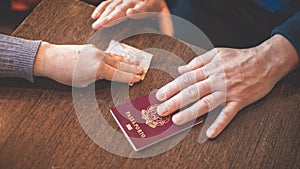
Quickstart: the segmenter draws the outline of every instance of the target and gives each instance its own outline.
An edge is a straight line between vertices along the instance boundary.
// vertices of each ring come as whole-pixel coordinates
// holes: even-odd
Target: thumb
[[[218,136],[230,122],[235,116],[241,108],[240,107],[237,102],[228,102],[230,103],[226,103],[225,107],[223,109],[211,126],[209,128],[206,133],[207,137],[212,138],[214,138]]]

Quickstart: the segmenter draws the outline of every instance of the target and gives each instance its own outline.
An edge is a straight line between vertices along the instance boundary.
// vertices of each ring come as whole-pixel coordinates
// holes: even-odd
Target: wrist
[[[53,47],[53,45],[47,42],[45,42],[43,41],[40,46],[37,53],[34,64],[34,76],[48,77],[47,76],[47,71],[48,67],[47,58],[54,52],[51,52]]]
[[[260,61],[261,60],[265,65],[266,73],[269,77],[265,78],[270,78],[275,80],[276,82],[278,81],[290,72],[294,70],[299,64],[299,58],[295,49],[289,41],[284,37],[281,35],[277,34],[272,37],[264,42],[260,45],[256,47],[255,46],[256,55]]]

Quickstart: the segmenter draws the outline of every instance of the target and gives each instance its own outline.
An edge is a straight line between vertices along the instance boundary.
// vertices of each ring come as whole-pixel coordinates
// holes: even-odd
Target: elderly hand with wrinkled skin
[[[206,135],[210,138],[214,138],[219,135],[241,109],[250,104],[260,99],[270,92],[276,83],[287,74],[296,68],[299,62],[299,58],[294,48],[286,38],[278,34],[256,47],[244,49],[217,48],[195,58],[188,64],[178,68],[179,73],[183,75],[159,89],[156,94],[157,100],[164,101],[157,109],[159,115],[166,116],[187,105],[187,108],[181,110],[172,117],[172,120],[175,124],[180,125],[205,114],[219,105],[223,104],[224,108],[206,132]]]
[[[172,36],[174,32],[171,16],[165,0],[106,0],[99,4],[91,15],[92,19],[97,20],[92,24],[93,29],[98,30],[104,27],[109,27],[117,24],[128,17],[132,19],[141,19],[145,17],[153,16],[147,12],[156,12],[161,14],[158,19],[159,25],[162,32]],[[136,14],[143,14],[141,15],[134,15]]]
[[[143,68],[137,65],[139,62],[131,60],[127,60],[120,56],[107,54],[97,48],[93,45],[56,45],[45,42],[42,42],[37,54],[34,65],[34,75],[36,76],[47,77],[56,81],[63,84],[76,87],[85,87],[94,82],[101,79],[110,80],[126,83],[132,85],[137,82],[141,81],[141,74],[143,74]]]

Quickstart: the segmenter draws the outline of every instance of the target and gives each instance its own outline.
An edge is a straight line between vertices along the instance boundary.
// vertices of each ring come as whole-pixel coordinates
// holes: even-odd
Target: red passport
[[[111,109],[110,111],[117,123],[135,151],[139,151],[163,140],[203,122],[203,118],[198,118],[195,120],[180,126],[174,124],[171,120],[172,116],[162,117],[157,114],[156,108],[161,102],[157,100],[154,93],[150,93],[150,94],[143,96],[124,104]]]

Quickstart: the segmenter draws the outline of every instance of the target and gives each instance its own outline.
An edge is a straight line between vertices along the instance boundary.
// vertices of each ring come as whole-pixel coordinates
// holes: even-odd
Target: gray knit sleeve
[[[0,77],[18,77],[26,79],[32,82],[33,82],[33,67],[36,55],[41,42],[40,40],[28,40],[9,36],[1,34],[0,35]]]

